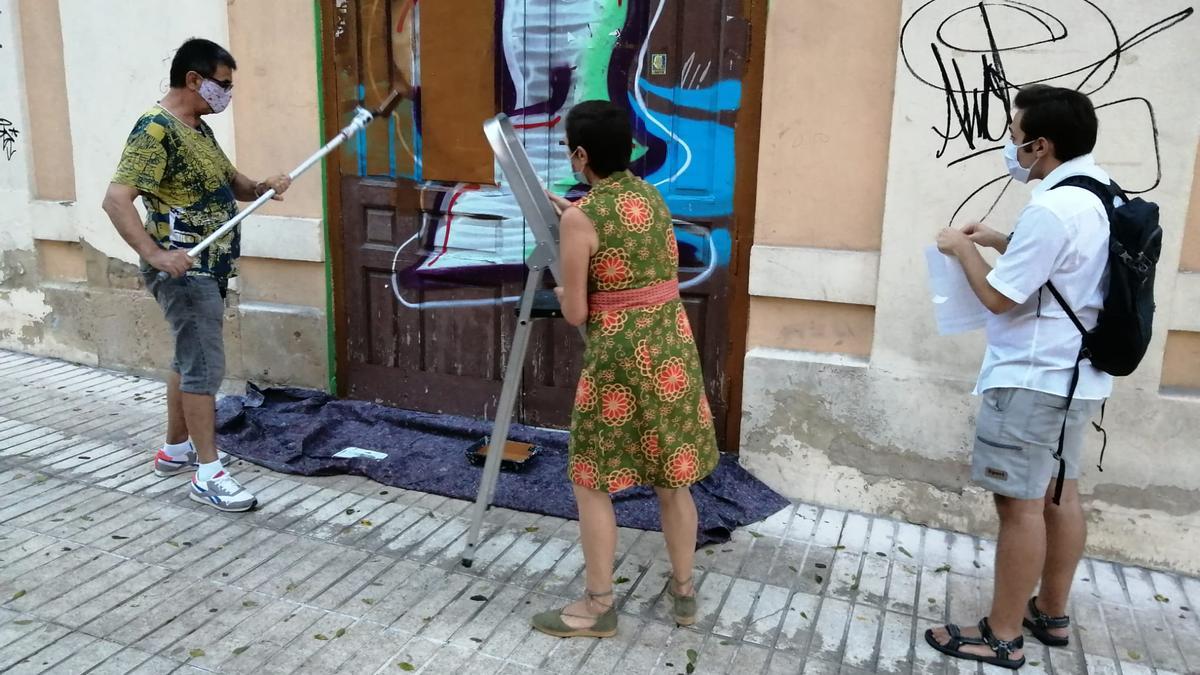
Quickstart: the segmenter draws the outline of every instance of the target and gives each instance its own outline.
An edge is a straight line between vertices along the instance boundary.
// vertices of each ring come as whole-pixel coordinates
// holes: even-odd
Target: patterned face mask
[[[212,108],[213,113],[220,113],[228,106],[232,98],[232,91],[224,88],[214,81],[206,78],[201,84],[198,93]]]

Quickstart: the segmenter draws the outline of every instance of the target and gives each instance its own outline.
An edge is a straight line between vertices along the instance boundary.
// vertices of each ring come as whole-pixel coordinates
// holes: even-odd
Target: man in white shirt
[[[1081,345],[1081,334],[1045,285],[1052,281],[1088,331],[1095,327],[1107,287],[1108,217],[1100,199],[1084,188],[1058,184],[1070,176],[1085,175],[1109,184],[1109,176],[1096,165],[1090,153],[1096,142],[1097,122],[1092,102],[1078,91],[1033,84],[1019,91],[1004,156],[1010,174],[1016,181],[1041,180],[1008,237],[979,223],[938,233],[938,249],[960,261],[975,293],[992,314],[987,325],[987,346],[976,391],[982,397],[972,459],[972,480],[994,492],[1001,527],[996,554],[994,595],[990,613],[977,628],[947,626],[926,632],[927,643],[948,655],[1016,669],[1024,664],[1022,625],[1047,646],[1065,646],[1069,639],[1067,603],[1075,571],[1084,549],[1087,530],[1077,488],[1084,428],[1111,392],[1112,378],[1084,359],[1070,410],[1066,410],[1067,398]],[[1058,446],[1066,415],[1062,458],[1067,468],[1060,504],[1052,502],[1059,467]],[[992,247],[1001,253],[993,270],[976,247]]]

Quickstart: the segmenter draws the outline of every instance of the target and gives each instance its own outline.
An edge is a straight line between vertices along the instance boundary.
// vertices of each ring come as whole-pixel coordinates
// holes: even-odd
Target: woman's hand
[[[573,205],[573,202],[572,202],[547,190],[544,192],[551,202],[557,215],[561,217],[563,213]]]

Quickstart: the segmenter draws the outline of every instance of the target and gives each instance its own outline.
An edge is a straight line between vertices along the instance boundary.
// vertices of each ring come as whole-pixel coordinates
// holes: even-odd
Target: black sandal
[[[1064,647],[1069,645],[1069,637],[1061,637],[1050,633],[1048,629],[1068,629],[1070,625],[1070,616],[1051,617],[1040,610],[1037,606],[1035,596],[1028,601],[1029,612],[1033,619],[1025,618],[1023,622],[1024,627],[1028,629],[1036,639],[1046,646],[1055,647]]]
[[[937,651],[949,656],[1015,670],[1025,665],[1026,661],[1023,655],[1020,659],[1010,658],[1013,652],[1023,649],[1023,635],[1013,640],[1007,641],[996,638],[986,617],[979,622],[980,637],[963,636],[957,625],[948,623],[945,627],[951,639],[945,644],[940,644],[935,638],[931,629],[925,632],[925,641]],[[990,657],[961,651],[963,645],[980,645],[989,647],[996,654]]]

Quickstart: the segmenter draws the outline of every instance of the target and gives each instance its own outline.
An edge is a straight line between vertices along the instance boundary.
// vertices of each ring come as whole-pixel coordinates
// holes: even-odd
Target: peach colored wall
[[[239,268],[239,293],[242,298],[255,301],[323,307],[325,300],[326,277],[324,264],[317,262],[278,260],[262,258],[242,258]]]
[[[751,299],[748,348],[767,347],[805,351],[838,353],[864,357],[869,356],[873,337],[874,308],[869,306],[763,297]]]
[[[755,243],[875,251],[880,245],[901,3],[897,0],[846,2],[842,0],[772,2],[768,19],[758,186],[759,194],[755,231]]]
[[[63,242],[47,240],[36,241],[37,254],[40,273],[43,279],[54,281],[63,281],[78,282],[87,280],[87,263],[86,256],[81,245],[74,242]]]
[[[1167,338],[1163,361],[1162,387],[1170,389],[1200,390],[1200,332],[1170,331]]]
[[[28,136],[32,147],[34,176],[34,197],[45,200],[66,201],[75,200],[75,179],[65,77],[62,36],[58,0],[21,0],[19,7],[25,82],[36,82],[38,86],[26,87],[26,93],[29,116]]]
[[[1197,169],[1194,173],[1188,212],[1186,218],[1185,231],[1181,255],[1180,270],[1200,273],[1200,145],[1198,143],[1196,165]]]
[[[232,2],[228,4],[229,48],[238,63],[233,108],[238,170],[257,180],[273,174],[288,172],[318,148],[321,141],[318,116],[313,4],[292,0],[256,0],[252,2]],[[313,168],[297,181],[282,203],[266,205],[259,213],[319,218],[323,215],[319,165]]]

